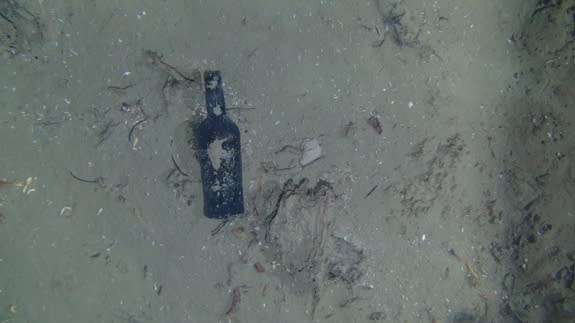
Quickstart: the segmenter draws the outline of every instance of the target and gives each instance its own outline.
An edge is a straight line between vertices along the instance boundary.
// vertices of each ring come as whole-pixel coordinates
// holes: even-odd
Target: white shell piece
[[[303,151],[300,163],[303,167],[321,157],[322,151],[319,141],[316,139],[306,139],[303,143],[302,147]]]

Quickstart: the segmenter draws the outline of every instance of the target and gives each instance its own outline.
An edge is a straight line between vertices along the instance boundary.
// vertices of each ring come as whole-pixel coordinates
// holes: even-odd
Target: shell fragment
[[[302,145],[303,151],[302,156],[299,163],[303,166],[305,166],[316,160],[321,157],[322,151],[319,141],[316,139],[306,139]]]

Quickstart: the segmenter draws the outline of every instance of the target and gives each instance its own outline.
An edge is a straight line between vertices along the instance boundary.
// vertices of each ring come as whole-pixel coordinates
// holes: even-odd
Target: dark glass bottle
[[[221,77],[219,71],[205,71],[204,76],[207,117],[195,129],[195,138],[197,145],[196,155],[200,164],[203,189],[204,209],[204,216],[221,219],[244,212],[241,151],[240,134],[239,129],[231,119],[226,115],[224,97]]]

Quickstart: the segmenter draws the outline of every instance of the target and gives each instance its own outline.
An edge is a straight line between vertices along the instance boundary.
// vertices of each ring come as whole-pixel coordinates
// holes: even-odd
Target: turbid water
[[[570,322],[575,318],[573,284],[575,269],[573,233],[575,212],[574,79],[574,1],[168,1],[5,1],[0,2],[0,184],[0,322]],[[223,76],[228,115],[241,131],[245,213],[225,223],[203,216],[201,184],[189,126],[206,115],[199,71],[220,70]]]

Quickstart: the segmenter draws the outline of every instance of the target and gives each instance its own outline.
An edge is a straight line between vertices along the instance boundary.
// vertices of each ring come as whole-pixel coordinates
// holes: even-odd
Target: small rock
[[[375,116],[371,116],[371,117],[367,119],[367,123],[380,135],[381,135],[383,131],[380,121],[379,117]]]
[[[368,319],[374,321],[386,319],[386,315],[385,312],[381,311],[376,311],[374,312],[373,312],[368,315]]]
[[[457,323],[472,323],[477,321],[474,315],[471,314],[466,312],[456,312],[450,317],[450,321],[448,322]]]

